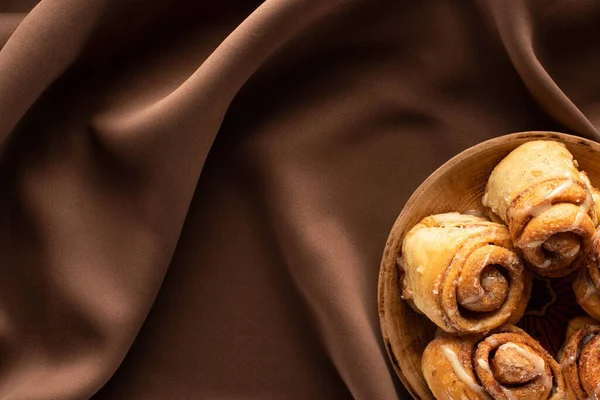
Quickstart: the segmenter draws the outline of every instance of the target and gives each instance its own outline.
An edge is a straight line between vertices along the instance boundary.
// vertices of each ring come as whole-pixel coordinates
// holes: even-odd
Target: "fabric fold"
[[[0,399],[27,399],[344,398],[408,398],[387,359],[380,336],[376,302],[379,264],[389,229],[411,193],[434,169],[467,146],[510,132],[534,129],[568,131],[598,139],[593,67],[597,51],[576,32],[569,31],[586,51],[558,63],[563,50],[557,41],[539,41],[545,29],[538,7],[522,8],[515,3],[274,0],[247,2],[44,0],[0,3],[0,353]],[[502,37],[499,41],[481,13],[481,6],[489,12]],[[576,66],[587,83],[565,79]],[[594,25],[593,12],[583,26]]]
[[[598,137],[599,133],[597,129],[564,92],[553,79],[537,56],[534,46],[534,12],[543,10],[535,10],[536,5],[518,1],[510,1],[502,4],[491,1],[482,1],[485,10],[490,16],[498,32],[504,46],[515,68],[532,95],[540,105],[544,109],[566,127],[588,138]]]

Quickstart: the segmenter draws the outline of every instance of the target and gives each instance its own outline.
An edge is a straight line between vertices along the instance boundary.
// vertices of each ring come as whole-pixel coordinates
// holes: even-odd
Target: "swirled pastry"
[[[400,263],[404,299],[446,332],[463,334],[489,331],[508,322],[515,322],[522,316],[531,292],[531,277],[513,250],[508,230],[505,226],[490,221],[485,218],[457,213],[447,213],[426,217],[410,230],[404,238]]]
[[[592,244],[580,260],[581,267],[577,273],[573,283],[573,287],[576,299],[579,304],[589,315],[600,321],[600,230],[593,237]]]
[[[497,165],[490,176],[482,202],[487,207],[508,225],[512,241],[526,259],[540,275],[551,277],[560,277],[569,274],[580,265],[577,260],[591,243],[598,220],[594,200],[594,191],[586,174],[579,171],[576,163],[564,144],[553,141],[530,141],[516,148]]]
[[[569,399],[577,400],[600,399],[600,322],[584,317],[577,317],[570,321],[566,342],[559,357],[569,396]]]
[[[495,330],[484,336],[457,336],[443,335],[430,342],[422,355],[422,371],[430,389],[437,400],[454,400],[458,399],[481,400],[485,399],[520,400],[561,400],[565,398],[565,382],[559,365],[539,343],[525,332],[513,325],[506,325]]]

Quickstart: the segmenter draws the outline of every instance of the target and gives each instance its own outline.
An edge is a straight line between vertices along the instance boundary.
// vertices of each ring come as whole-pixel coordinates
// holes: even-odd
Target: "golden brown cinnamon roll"
[[[567,332],[567,339],[564,347],[559,357],[569,396],[569,399],[577,400],[600,399],[600,322],[595,321],[585,317],[579,317],[572,320],[569,324],[570,328]]]
[[[463,334],[489,331],[507,322],[515,322],[523,315],[531,290],[531,276],[512,249],[509,233],[506,227],[481,217],[456,213],[448,213],[426,217],[409,231],[404,238],[400,263],[400,274],[402,278],[403,296],[417,311],[422,313],[446,332]]]
[[[559,365],[541,345],[524,331],[512,325],[506,325],[483,336],[451,336],[447,334],[433,340],[426,348],[422,357],[422,371],[430,389],[437,400],[473,399],[544,400],[548,399],[557,400],[565,398],[565,383]]]
[[[572,155],[562,143],[553,141],[534,141],[523,144],[514,150],[497,165],[490,176],[482,202],[488,207],[508,225],[512,241],[520,250],[523,256],[540,275],[551,277],[565,276],[577,268],[579,264],[575,262],[585,249],[590,245],[598,219],[594,202],[593,189],[585,173],[579,171]]]
[[[596,319],[600,320],[600,229],[594,236],[591,245],[579,262],[582,265],[573,282],[573,287],[576,299],[580,306],[590,315]]]

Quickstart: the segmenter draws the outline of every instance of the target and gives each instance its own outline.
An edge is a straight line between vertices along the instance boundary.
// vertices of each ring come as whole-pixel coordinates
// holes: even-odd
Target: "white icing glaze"
[[[491,255],[492,254],[492,250],[490,250],[487,254],[482,264],[481,269],[485,268],[485,265],[486,267],[488,263]]]
[[[552,206],[552,201],[570,187],[574,182],[571,176],[567,172],[565,175],[568,179],[549,193],[544,201],[535,206],[512,211],[516,217],[525,217],[529,215],[536,217],[547,210]],[[574,221],[571,226],[571,230],[578,228],[589,211],[592,203],[592,198],[590,185],[586,183],[590,181],[582,177],[587,186],[586,197],[584,201],[579,205],[579,209]],[[519,245],[519,247],[529,249],[535,248],[542,245],[545,241],[541,240],[537,240]],[[545,269],[549,267],[552,263],[551,259],[546,259],[541,265],[537,265],[538,268]],[[568,258],[575,257],[580,250],[580,248],[575,248],[571,253],[564,255]]]
[[[482,358],[478,358],[477,360],[477,364],[479,364],[479,366],[490,373],[493,371],[490,368],[490,364],[488,364],[487,360],[486,360]]]
[[[461,304],[466,305],[475,303],[479,301],[483,298],[485,294],[485,290],[480,286],[479,289],[479,293],[476,294],[465,299],[461,302]],[[481,269],[482,270],[486,267],[489,261],[489,259],[492,253],[491,249],[487,254],[482,264]],[[487,277],[482,279],[482,285],[484,280],[486,280],[486,283],[491,283],[490,281],[496,278],[494,277]]]
[[[529,215],[536,217],[548,209],[552,206],[552,201],[570,187],[574,183],[570,176],[567,176],[568,179],[550,192],[546,197],[545,200],[534,206],[525,207],[520,209],[516,209],[512,210],[513,217],[526,217]]]
[[[579,253],[580,249],[580,245],[578,245],[574,247],[572,251],[566,254],[565,255],[566,258],[572,258],[576,256]]]
[[[579,210],[577,214],[576,218],[573,224],[573,227],[579,227],[584,217],[588,212],[591,206],[591,201],[592,199],[591,192],[588,187],[588,190],[586,194],[586,198],[583,203],[579,206]]]
[[[487,360],[481,358],[477,360],[477,361],[480,367],[490,373],[491,373],[491,368],[490,370],[489,364],[487,361]]]
[[[594,390],[594,400],[600,400],[600,381],[596,386]]]
[[[542,383],[547,390],[552,390],[552,377],[546,374],[545,369],[545,362],[541,357],[527,350],[516,344],[508,342],[499,347],[509,348],[513,348],[521,354],[532,363],[538,375],[543,379]],[[477,360],[480,367],[493,376],[491,369],[487,360],[481,358]],[[520,400],[511,391],[502,385],[499,385],[509,400]],[[495,339],[493,344],[491,340],[490,342],[493,347],[499,343]]]
[[[589,277],[586,281],[586,290],[583,297],[582,296],[582,301],[586,301],[588,299],[597,292],[597,291],[594,284],[590,281]]]
[[[540,203],[536,206],[530,207],[529,212],[528,214],[533,215],[531,216],[536,217],[538,216],[549,209],[552,205],[551,201],[548,199],[544,200],[546,201]]]
[[[552,388],[552,376],[546,374],[545,367],[545,363],[543,359],[538,355],[530,351],[525,349],[517,344],[508,342],[500,347],[515,349],[518,352],[529,361],[531,362],[535,369],[536,374],[542,377],[542,383],[547,391]]]
[[[526,216],[531,215],[535,217],[547,210],[552,206],[552,201],[575,183],[569,173],[565,173],[566,180],[561,184],[554,189],[546,196],[545,200],[534,206],[530,206],[519,209],[512,209],[511,212],[512,216],[517,218],[528,217]]]
[[[494,283],[493,282],[497,281],[498,278],[496,276],[492,275],[483,277],[481,281],[483,286],[490,286]]]
[[[469,387],[473,391],[487,399],[490,398],[484,389],[469,375],[461,364],[456,353],[448,346],[441,346],[444,354],[450,363],[455,373],[459,379]]]
[[[479,301],[483,298],[485,293],[482,287],[480,290],[478,294],[468,297],[461,302],[462,305],[468,305],[473,304]]]
[[[562,184],[557,187],[552,191],[550,193],[546,198],[546,200],[552,200],[556,197],[560,195],[566,190],[573,184],[573,180],[567,172],[566,176],[568,179]]]
[[[523,248],[527,248],[529,249],[534,248],[540,246],[544,243],[544,240],[539,240],[535,241],[532,241],[527,243],[520,247]]]
[[[537,266],[540,269],[545,269],[549,267],[551,265],[552,261],[550,258],[547,258],[543,263]]]
[[[554,189],[547,195],[545,200],[535,206],[531,206],[516,210],[512,210],[513,216],[518,218],[530,215],[536,217],[549,209],[552,205],[553,200],[575,183],[569,173],[565,173],[567,180]],[[586,197],[586,201],[580,205],[580,208],[575,220],[573,227],[577,227],[581,223],[581,219],[588,211],[591,204],[591,195],[589,190]],[[518,245],[521,248],[531,249],[542,245],[545,240],[539,240]],[[546,259],[541,265],[537,265],[538,268],[545,269],[549,267],[552,263],[551,259]]]

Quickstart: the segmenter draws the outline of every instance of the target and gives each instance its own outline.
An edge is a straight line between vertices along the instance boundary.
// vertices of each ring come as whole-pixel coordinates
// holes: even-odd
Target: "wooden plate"
[[[583,138],[554,132],[525,132],[507,135],[483,142],[460,153],[440,167],[423,182],[406,203],[392,229],[386,244],[380,271],[378,293],[378,306],[382,335],[388,355],[398,376],[415,399],[434,400],[421,372],[420,360],[424,348],[433,337],[435,330],[434,324],[414,311],[402,300],[396,263],[400,253],[404,234],[421,219],[432,214],[455,211],[482,210],[481,199],[489,176],[494,167],[511,151],[525,142],[535,140],[557,140],[565,143],[578,162],[581,169],[587,172],[592,183],[598,188],[600,184],[600,144]],[[534,285],[532,297],[538,299],[547,294],[535,291],[547,286],[551,290],[554,283],[546,280],[546,284]],[[537,338],[548,334],[537,324],[526,324],[525,329],[530,325],[536,325],[536,332],[528,332]],[[561,288],[555,292],[568,293],[571,287],[562,280]],[[575,304],[572,308],[574,316],[580,314]],[[558,296],[554,292],[549,298],[556,302]],[[569,293],[562,296],[569,297]]]

